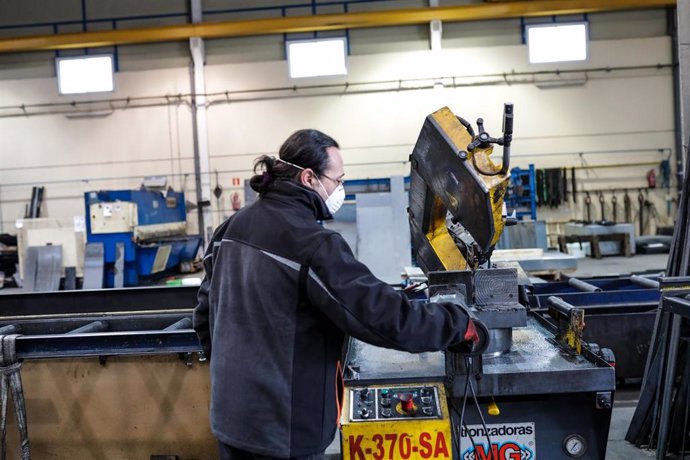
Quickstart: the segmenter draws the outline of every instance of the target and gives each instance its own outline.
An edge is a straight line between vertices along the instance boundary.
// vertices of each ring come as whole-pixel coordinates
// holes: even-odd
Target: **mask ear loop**
[[[327,189],[326,191],[325,187],[318,177],[317,178],[315,174],[315,176],[321,187],[325,193],[328,199],[331,195],[333,194],[328,194]]]

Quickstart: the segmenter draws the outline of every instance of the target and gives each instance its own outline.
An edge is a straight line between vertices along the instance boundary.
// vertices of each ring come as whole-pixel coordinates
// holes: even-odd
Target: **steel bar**
[[[664,307],[668,309],[672,313],[686,318],[690,318],[690,300],[681,298],[664,298]]]
[[[193,326],[192,319],[188,317],[181,319],[162,330],[167,331],[169,331],[187,329],[192,329]]]
[[[580,309],[564,301],[560,298],[555,296],[550,296],[547,300],[550,306],[551,306],[556,310],[568,316],[570,315],[573,310]]]
[[[100,47],[183,40],[193,37],[207,38],[218,38],[365,28],[425,24],[433,20],[452,22],[581,14],[625,10],[674,7],[676,0],[543,0],[533,1],[523,0],[510,2],[468,4],[456,6],[348,13],[282,17],[236,21],[212,22],[143,28],[13,37],[0,39],[0,53]]]
[[[104,321],[95,321],[67,332],[67,334],[76,334],[89,333],[102,332],[108,330],[108,323]]]
[[[590,283],[588,283],[577,278],[569,278],[568,283],[571,286],[581,291],[588,292],[601,292],[602,290],[601,288]]]
[[[653,280],[649,278],[643,276],[635,275],[630,276],[630,281],[634,283],[643,287],[648,288],[659,289],[660,284],[659,281]]]
[[[666,456],[668,444],[671,420],[671,408],[673,392],[673,388],[676,380],[676,373],[682,316],[674,315],[669,343],[669,349],[666,362],[665,370],[665,377],[662,396],[657,451],[657,459],[664,459]]]
[[[16,351],[18,359],[34,359],[112,355],[138,355],[202,352],[197,336],[193,331],[139,331],[135,333],[114,333],[108,332],[102,333],[73,335],[67,334],[31,336],[19,336],[16,340]]]
[[[2,296],[2,310],[0,310],[0,319],[16,317],[44,316],[57,316],[73,314],[84,315],[97,313],[138,312],[149,311],[192,310],[197,304],[196,298],[198,287],[144,287],[102,290],[84,290],[37,293],[7,294]]]

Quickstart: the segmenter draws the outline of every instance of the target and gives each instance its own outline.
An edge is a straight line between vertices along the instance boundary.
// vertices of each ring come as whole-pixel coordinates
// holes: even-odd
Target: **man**
[[[221,459],[320,458],[335,434],[339,412],[338,402],[339,362],[346,334],[375,345],[412,352],[437,351],[478,342],[476,329],[465,311],[456,305],[414,302],[378,279],[362,264],[357,261],[342,236],[318,223],[331,218],[344,201],[344,166],[337,142],[317,130],[300,130],[289,137],[280,149],[278,158],[264,156],[258,159],[254,171],[264,170],[251,179],[251,185],[259,194],[259,199],[227,220],[217,229],[204,257],[206,276],[200,288],[193,324],[211,364],[211,428],[220,443]]]

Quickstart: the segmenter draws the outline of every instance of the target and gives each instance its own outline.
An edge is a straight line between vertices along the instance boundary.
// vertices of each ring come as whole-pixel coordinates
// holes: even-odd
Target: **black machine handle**
[[[503,158],[500,172],[496,173],[489,173],[481,171],[484,175],[489,175],[506,174],[510,166],[510,157],[513,129],[514,112],[512,103],[505,103],[503,117],[503,136],[500,138],[493,138],[485,130],[483,125],[484,121],[482,118],[477,119],[478,133],[472,142],[467,147],[467,151],[472,151],[478,147],[487,148],[492,144],[503,145]]]
[[[503,156],[501,174],[507,174],[510,164],[510,157],[513,129],[513,103],[504,103],[503,126],[503,136],[501,145],[503,145]]]

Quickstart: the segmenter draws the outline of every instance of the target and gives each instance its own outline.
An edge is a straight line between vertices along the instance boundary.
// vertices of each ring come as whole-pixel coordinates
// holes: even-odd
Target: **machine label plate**
[[[536,460],[536,444],[535,440],[536,434],[535,425],[532,421],[527,423],[506,423],[486,425],[486,431],[482,425],[469,425],[461,429],[461,460],[482,460],[486,459],[505,460]],[[489,449],[489,439],[492,444]],[[471,439],[474,439],[474,446]]]
[[[342,460],[390,460],[451,459],[453,455],[453,441],[444,387],[442,383],[428,383],[426,384],[397,384],[350,388],[345,394],[341,428]]]
[[[350,434],[344,441],[344,460],[361,460],[372,459],[376,460],[393,459],[450,459],[452,454],[452,441],[444,431],[436,431],[410,430],[410,432],[399,432],[394,430],[402,428],[399,426],[391,426],[391,432],[378,432],[370,435],[362,434]]]

